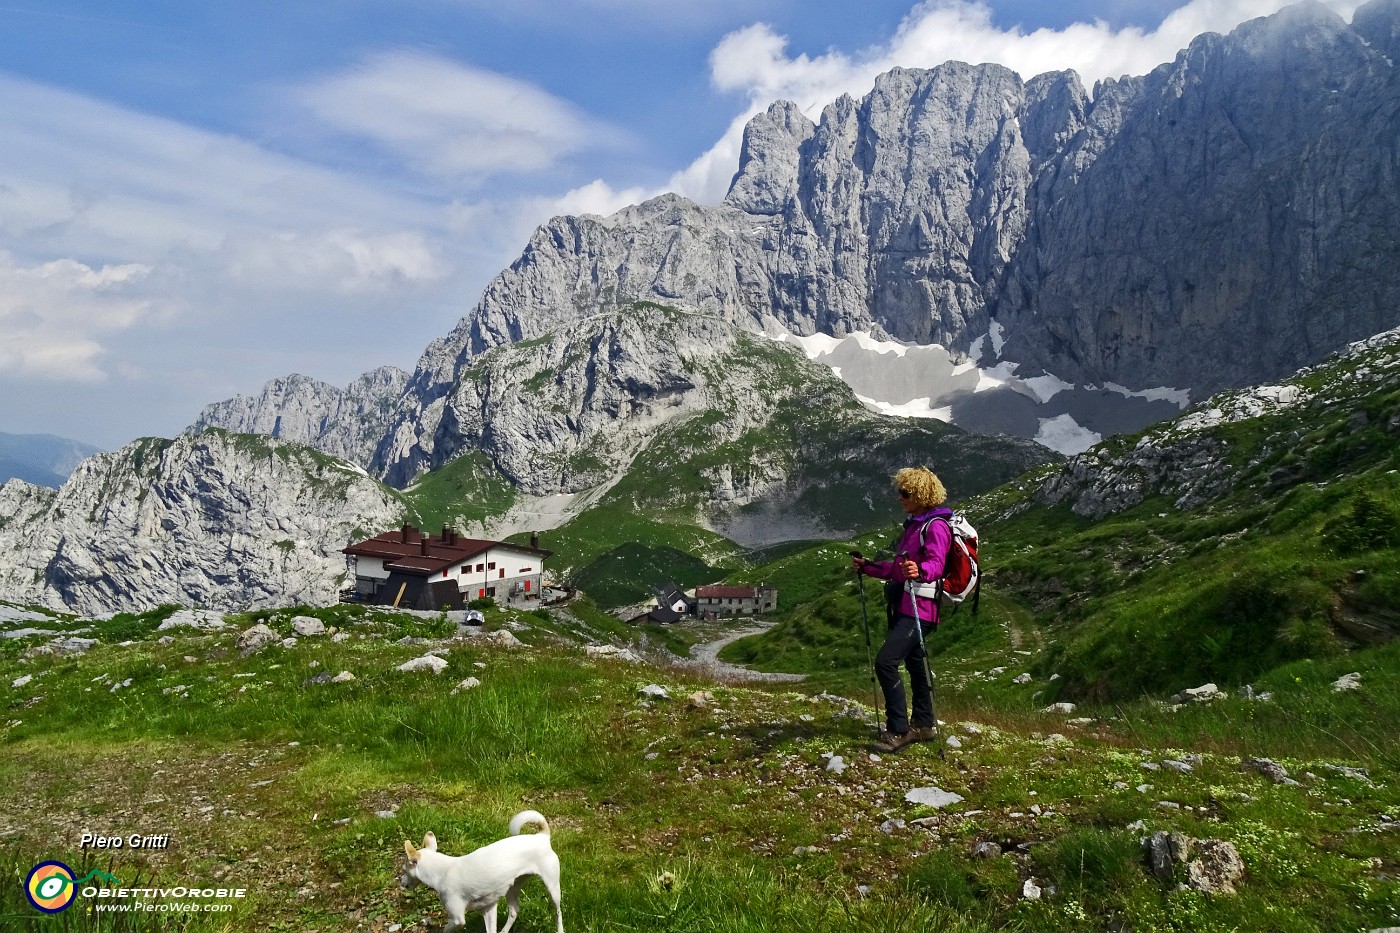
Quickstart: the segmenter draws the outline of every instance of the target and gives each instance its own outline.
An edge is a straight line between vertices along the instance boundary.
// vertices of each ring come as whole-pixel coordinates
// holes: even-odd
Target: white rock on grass
[[[342,671],[331,679],[331,683],[343,683],[355,681],[356,678],[354,674],[348,671]]]
[[[1048,713],[1068,714],[1074,712],[1076,705],[1068,702],[1058,702],[1045,707],[1042,711]]]
[[[653,699],[670,699],[670,695],[665,688],[657,684],[650,684],[639,689],[638,694],[646,698]]]
[[[905,795],[906,802],[937,808],[941,808],[964,801],[963,796],[935,787],[923,787],[909,790]]]
[[[264,623],[258,623],[241,633],[236,644],[241,653],[246,656],[257,653],[271,644],[280,641],[280,636]]]
[[[589,645],[584,648],[586,654],[593,657],[607,657],[631,663],[638,663],[641,659],[628,648],[621,648],[610,645]]]
[[[1180,705],[1188,703],[1201,703],[1213,701],[1224,696],[1215,683],[1207,683],[1198,687],[1186,689],[1172,696],[1169,701],[1173,705]]]
[[[1332,684],[1334,692],[1340,692],[1360,689],[1361,672],[1353,672],[1343,676]]]
[[[451,694],[455,695],[464,691],[480,686],[482,682],[478,678],[471,676],[462,681],[452,689]]]
[[[219,631],[227,628],[227,624],[224,620],[223,614],[206,610],[183,609],[175,612],[157,627],[157,631],[164,631],[175,628],[193,628],[203,631]]]
[[[428,654],[421,657],[410,660],[398,666],[396,670],[407,672],[416,672],[429,670],[436,675],[440,675],[448,665],[447,660],[432,654]]]
[[[296,634],[304,637],[325,635],[325,625],[320,619],[304,616],[297,616],[292,621],[292,627]]]

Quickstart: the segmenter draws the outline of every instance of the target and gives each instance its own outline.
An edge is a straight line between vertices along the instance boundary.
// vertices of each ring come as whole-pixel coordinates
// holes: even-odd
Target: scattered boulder
[[[203,631],[219,631],[227,628],[227,624],[224,620],[223,614],[206,610],[192,609],[182,609],[175,612],[158,626],[157,631],[165,631],[170,629],[184,627],[193,628]]]
[[[397,670],[407,672],[431,671],[434,675],[440,675],[448,665],[448,660],[433,654],[428,654],[421,657],[410,660],[398,666]]]
[[[281,640],[282,647],[289,649],[295,647],[298,642],[297,636],[290,636]]]
[[[600,657],[611,658],[632,663],[640,662],[640,658],[628,648],[622,648],[611,645],[590,645],[585,647],[585,653],[592,657]]]
[[[1183,705],[1189,703],[1201,703],[1213,701],[1224,696],[1215,683],[1208,683],[1194,688],[1188,688],[1172,696],[1169,701],[1173,705]]]
[[[527,647],[513,633],[505,629],[501,629],[487,633],[481,636],[484,640],[505,648],[511,649]]]
[[[53,641],[48,644],[31,648],[24,653],[24,657],[34,657],[47,655],[54,656],[75,656],[85,654],[98,644],[98,640],[78,637],[65,637]]]
[[[847,766],[842,756],[832,755],[828,761],[825,770],[832,773],[839,774],[843,773]]]
[[[332,682],[334,676],[327,672],[323,671],[303,681],[303,686],[314,686]]]
[[[1023,884],[1021,895],[1024,899],[1038,900],[1042,897],[1043,891],[1041,887],[1037,884],[1034,878],[1027,878]]]
[[[708,708],[709,704],[714,702],[714,696],[712,692],[708,691],[694,691],[687,699],[687,704],[692,708],[703,710]]]
[[[1341,692],[1360,689],[1361,676],[1360,672],[1353,672],[1343,676],[1332,684],[1334,692]]]
[[[670,696],[663,686],[655,684],[650,684],[638,690],[639,695],[648,699],[662,699],[669,700]]]
[[[1160,831],[1143,840],[1143,844],[1149,867],[1153,875],[1159,882],[1170,883],[1175,876],[1177,866],[1186,864],[1189,858],[1190,840],[1182,833]]]
[[[298,616],[292,620],[292,628],[298,636],[307,637],[324,635],[326,630],[324,623],[320,620],[312,617]]]
[[[924,787],[909,790],[905,795],[906,802],[940,808],[964,801],[964,796],[935,787]]]
[[[1187,865],[1188,876],[1187,885],[1191,889],[1210,894],[1235,894],[1234,884],[1244,876],[1244,864],[1235,846],[1225,840],[1207,840],[1199,843],[1200,856]]]
[[[1002,847],[997,843],[988,841],[984,841],[975,844],[971,851],[972,858],[985,859],[999,858],[1003,853]]]
[[[477,678],[472,676],[465,679],[453,688],[450,695],[455,695],[464,691],[480,686],[482,682]]]
[[[356,679],[355,675],[348,671],[343,670],[330,679],[332,683],[345,683],[355,681]]]
[[[1030,682],[1032,678],[1029,673],[1022,673],[1013,679],[1013,683],[1018,684],[1024,684]]]
[[[1257,772],[1275,783],[1295,786],[1299,783],[1288,776],[1288,772],[1280,765],[1268,758],[1244,758],[1241,763],[1240,770]]]
[[[280,636],[264,623],[258,623],[241,633],[236,644],[241,653],[246,657],[259,652],[271,644],[280,641]]]
[[[12,681],[11,688],[19,688],[25,686],[33,680],[33,675],[26,674]]]
[[[1068,714],[1073,712],[1076,708],[1075,704],[1067,702],[1056,702],[1044,708],[1042,712],[1051,713]]]

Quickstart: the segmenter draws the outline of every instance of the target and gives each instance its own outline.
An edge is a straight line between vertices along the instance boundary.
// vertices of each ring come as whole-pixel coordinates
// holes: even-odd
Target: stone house
[[[752,586],[712,585],[696,587],[696,612],[701,618],[712,619],[722,616],[745,615],[754,615],[775,610],[777,606],[777,589],[767,584]]]

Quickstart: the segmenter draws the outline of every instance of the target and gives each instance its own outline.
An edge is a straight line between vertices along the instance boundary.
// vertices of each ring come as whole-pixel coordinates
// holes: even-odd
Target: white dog
[[[442,933],[451,933],[464,927],[467,911],[482,911],[486,933],[496,933],[497,907],[502,896],[508,901],[508,918],[500,933],[509,933],[518,913],[518,895],[524,879],[531,875],[540,876],[555,907],[559,933],[563,933],[559,860],[550,843],[549,826],[544,816],[532,809],[515,814],[509,825],[511,835],[465,855],[454,857],[438,853],[435,835],[426,833],[421,850],[406,840],[404,846],[410,862],[400,881],[406,889],[420,883],[436,890],[449,917]],[[529,824],[538,825],[539,833],[520,835],[521,828]]]

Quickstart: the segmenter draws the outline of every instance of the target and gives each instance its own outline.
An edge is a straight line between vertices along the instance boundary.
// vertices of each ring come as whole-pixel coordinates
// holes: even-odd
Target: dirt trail
[[[720,680],[741,681],[792,682],[806,679],[803,674],[757,672],[742,666],[720,661],[717,654],[727,645],[744,637],[766,631],[773,623],[756,622],[753,626],[729,633],[720,639],[692,646],[689,657],[678,660],[679,666],[704,672]]]

